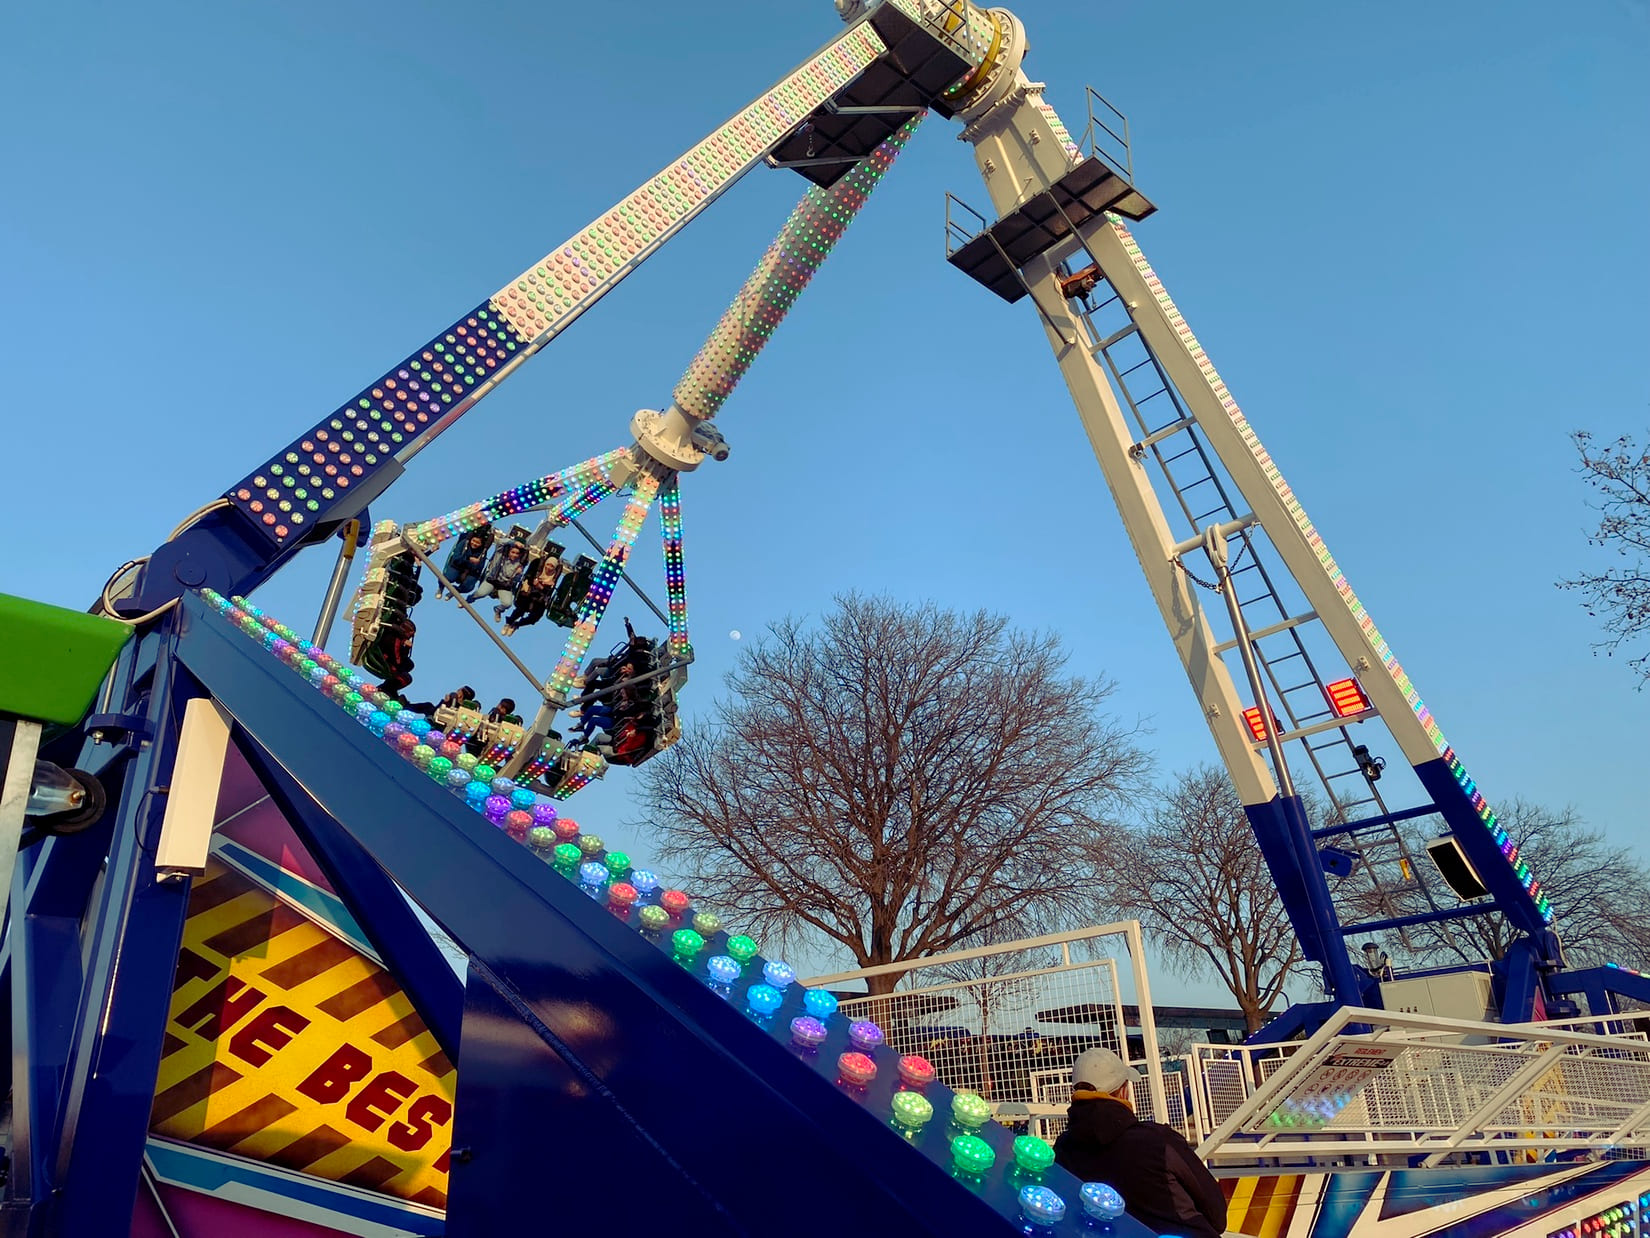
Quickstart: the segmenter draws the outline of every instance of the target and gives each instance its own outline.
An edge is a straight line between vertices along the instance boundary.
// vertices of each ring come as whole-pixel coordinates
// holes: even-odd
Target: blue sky
[[[1078,131],[1088,82],[1131,116],[1137,181],[1161,208],[1136,236],[1486,793],[1574,806],[1621,842],[1644,846],[1647,708],[1625,663],[1592,655],[1595,627],[1555,580],[1599,559],[1584,543],[1591,519],[1566,434],[1644,430],[1650,274],[1649,9],[1643,0],[1595,0],[1565,13],[1522,0],[1370,4],[1026,3],[1014,6],[1032,34],[1027,69]],[[151,549],[179,519],[649,176],[835,33],[830,4],[592,5],[345,3],[112,5],[69,1],[12,10],[0,83],[8,190],[0,204],[0,318],[8,338],[0,589],[82,607],[117,563]],[[785,613],[817,613],[845,588],[993,609],[1067,638],[1074,672],[1117,679],[1116,711],[1147,722],[1166,771],[1214,754],[1030,308],[1003,306],[942,262],[943,190],[986,201],[954,124],[927,123],[720,417],[735,454],[683,484],[697,665],[688,710],[705,709],[744,635]],[[795,174],[761,170],[421,457],[375,513],[418,519],[625,442],[632,410],[658,405],[803,188]],[[435,619],[420,624],[420,688],[520,693],[482,645]],[[298,627],[311,622],[331,555],[310,551],[264,591],[263,604]],[[575,813],[639,855],[649,853],[618,770]],[[552,631],[541,625],[518,643],[531,662],[550,664]]]

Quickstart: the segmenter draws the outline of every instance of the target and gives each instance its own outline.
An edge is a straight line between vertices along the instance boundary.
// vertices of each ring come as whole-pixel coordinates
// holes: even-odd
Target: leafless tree
[[[1132,729],[1101,711],[1112,684],[1065,676],[1066,657],[1056,636],[1010,630],[1003,618],[846,594],[817,625],[787,618],[742,652],[712,726],[699,728],[645,769],[640,790],[667,862],[707,901],[737,910],[742,924],[785,945],[810,929],[867,967],[1011,937],[1061,919],[1089,856],[1107,853],[1117,810],[1144,776],[1149,763]],[[872,993],[890,992],[895,977],[879,977],[870,986]]]
[[[1626,435],[1602,446],[1584,431],[1572,436],[1580,457],[1582,476],[1597,491],[1600,522],[1588,540],[1630,561],[1625,565],[1582,574],[1559,583],[1561,587],[1580,591],[1588,612],[1601,620],[1608,637],[1598,646],[1610,653],[1650,635],[1650,434],[1642,446]],[[1630,665],[1641,674],[1641,683],[1650,682],[1650,650],[1630,659]]]
[[[1302,958],[1283,904],[1232,785],[1223,770],[1203,767],[1186,772],[1161,791],[1159,800],[1144,822],[1131,829],[1127,846],[1115,849],[1099,868],[1100,886],[1116,913],[1137,918],[1162,950],[1169,965],[1183,974],[1214,974],[1233,994],[1251,1031],[1261,1028]]]
[[[1612,844],[1599,830],[1589,828],[1573,808],[1556,810],[1516,797],[1498,805],[1498,817],[1554,907],[1556,928],[1572,967],[1612,962],[1640,969],[1650,968],[1650,869],[1626,847]],[[1413,962],[1471,962],[1502,957],[1518,934],[1502,915],[1493,913],[1437,924],[1412,926],[1408,931]],[[1445,831],[1436,817],[1416,828],[1411,849],[1419,855],[1424,841]],[[1413,893],[1403,911],[1425,910]],[[1453,900],[1435,874],[1430,885]]]

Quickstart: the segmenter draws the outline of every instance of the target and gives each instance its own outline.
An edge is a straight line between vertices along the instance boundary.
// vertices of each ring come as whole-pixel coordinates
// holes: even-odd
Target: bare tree
[[[1227,987],[1239,1005],[1250,1031],[1259,1030],[1302,958],[1285,909],[1237,795],[1224,771],[1200,766],[1161,790],[1161,800],[1143,823],[1132,829],[1126,847],[1115,849],[1099,869],[1101,887],[1116,912],[1138,918],[1163,951],[1170,966],[1183,974],[1213,974]]]
[[[1599,645],[1612,654],[1624,645],[1650,635],[1650,434],[1642,447],[1625,435],[1606,445],[1598,445],[1587,431],[1572,435],[1580,457],[1582,477],[1599,493],[1600,522],[1588,540],[1630,561],[1626,566],[1585,573],[1560,583],[1561,587],[1580,591],[1589,614],[1601,619],[1608,638]],[[1630,659],[1630,665],[1640,673],[1643,682],[1650,682],[1650,650]]]
[[[805,926],[868,968],[1014,935],[1059,919],[1088,856],[1107,851],[1115,812],[1149,766],[1134,732],[1100,710],[1113,685],[1064,676],[1065,656],[1057,636],[1011,631],[1003,618],[847,595],[815,626],[787,618],[743,654],[727,681],[734,697],[718,704],[715,725],[702,728],[646,767],[640,790],[668,862],[708,900],[735,909],[753,930],[793,945]],[[873,994],[891,991],[895,977],[879,977],[869,985]]]
[[[1588,827],[1573,807],[1556,810],[1516,797],[1498,806],[1498,817],[1551,902],[1567,961],[1574,967],[1612,962],[1640,969],[1650,967],[1650,870],[1626,847],[1613,845],[1600,831]],[[1498,912],[1445,923],[1413,926],[1408,930],[1410,949],[1418,962],[1501,959],[1518,933]],[[1437,818],[1416,830],[1412,848],[1418,855],[1425,840],[1444,831]],[[1406,910],[1426,910],[1413,894]],[[1442,883],[1433,877],[1433,889],[1442,889]]]

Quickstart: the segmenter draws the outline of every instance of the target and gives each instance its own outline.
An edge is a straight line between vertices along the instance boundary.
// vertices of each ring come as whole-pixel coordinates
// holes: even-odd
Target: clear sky
[[[1568,431],[1643,431],[1650,417],[1644,355],[1650,336],[1650,7],[1642,0],[1586,0],[1561,10],[1523,0],[1326,4],[1022,2],[1033,75],[1077,131],[1089,82],[1131,116],[1137,179],[1161,211],[1135,231],[1144,248],[1487,795],[1573,805],[1617,840],[1650,851],[1645,788],[1650,706],[1623,661],[1593,656],[1594,624],[1553,582],[1598,559]],[[836,32],[830,3],[526,4],[516,2],[64,3],[9,11],[0,77],[6,192],[0,196],[0,315],[6,338],[0,589],[81,607],[120,561],[151,550],[177,521],[675,157]],[[846,588],[997,610],[1067,638],[1075,672],[1115,677],[1117,712],[1147,721],[1165,771],[1213,758],[1211,745],[1029,306],[1006,307],[942,262],[943,189],[981,206],[986,197],[952,123],[931,119],[719,419],[734,453],[683,484],[697,665],[686,709],[704,710],[738,644],[781,614],[816,613]],[[375,515],[420,518],[626,442],[632,410],[657,407],[804,187],[795,174],[762,169],[418,459]],[[418,690],[523,694],[502,663],[445,618],[420,616]],[[312,623],[331,554],[309,551],[259,599],[298,628]],[[641,857],[652,852],[617,770],[573,812]],[[544,624],[517,639],[529,661],[549,666],[555,630]],[[639,557],[656,586],[652,528]]]

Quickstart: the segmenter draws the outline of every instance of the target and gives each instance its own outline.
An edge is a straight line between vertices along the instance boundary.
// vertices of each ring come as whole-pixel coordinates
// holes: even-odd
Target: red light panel
[[[1328,684],[1325,689],[1329,704],[1338,717],[1349,717],[1370,709],[1370,703],[1355,678],[1346,678]]]
[[[1243,717],[1255,742],[1264,742],[1267,737],[1267,727],[1262,715],[1260,707],[1256,706],[1243,710]]]

